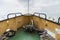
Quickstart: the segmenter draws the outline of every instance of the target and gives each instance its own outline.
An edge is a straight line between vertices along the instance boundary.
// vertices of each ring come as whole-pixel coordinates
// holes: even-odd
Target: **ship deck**
[[[16,33],[17,34],[13,37],[9,38],[9,40],[40,40],[40,38],[38,34],[39,33],[34,32],[36,33],[31,33],[27,32],[23,29],[19,29]]]

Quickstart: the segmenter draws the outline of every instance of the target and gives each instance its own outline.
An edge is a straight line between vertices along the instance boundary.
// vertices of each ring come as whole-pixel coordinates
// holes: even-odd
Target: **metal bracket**
[[[7,18],[8,20],[10,15],[15,15],[16,18],[16,14],[18,14],[22,15],[22,13],[11,13],[7,15]]]
[[[47,15],[44,13],[35,13],[32,15],[39,14],[39,16],[40,18],[40,15],[44,15],[45,17],[45,19],[47,19]]]

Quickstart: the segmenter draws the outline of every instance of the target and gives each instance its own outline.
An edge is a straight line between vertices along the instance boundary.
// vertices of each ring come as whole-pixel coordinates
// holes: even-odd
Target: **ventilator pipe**
[[[58,23],[60,24],[60,16],[58,19]]]

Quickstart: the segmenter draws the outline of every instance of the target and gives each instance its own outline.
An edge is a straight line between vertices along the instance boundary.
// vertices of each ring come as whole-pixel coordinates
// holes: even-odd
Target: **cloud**
[[[34,0],[33,5],[30,6],[30,11],[31,13],[38,12],[42,13],[40,12],[45,13],[46,13],[48,17],[51,17],[56,19],[57,22],[57,20],[60,15],[60,0]],[[54,16],[53,17],[53,15],[54,15]]]
[[[25,8],[24,4],[20,3],[16,0],[2,0],[2,5],[0,5],[0,14],[4,13],[3,14],[5,15],[13,12],[19,12],[26,13],[26,6]]]
[[[60,4],[60,2],[57,0],[35,0],[35,5],[40,6],[51,6]]]
[[[58,18],[60,14],[60,11],[59,10],[60,10],[60,0],[30,0],[29,5],[31,6],[29,7],[30,8],[30,13],[33,14],[34,12],[43,12],[46,13],[48,16],[52,16]],[[6,15],[13,12],[14,13],[14,12],[20,12],[24,14],[26,14],[28,10],[27,10],[27,7],[28,5],[27,4],[29,3],[27,2],[28,0],[0,0],[0,15]],[[58,15],[57,17],[56,15]],[[54,14],[55,14],[55,15]],[[53,15],[54,15],[54,16]]]
[[[6,19],[7,15],[7,14],[11,13],[15,13],[20,12],[24,14],[27,12],[27,8],[23,5],[26,5],[22,3],[17,0],[0,0],[0,19]]]

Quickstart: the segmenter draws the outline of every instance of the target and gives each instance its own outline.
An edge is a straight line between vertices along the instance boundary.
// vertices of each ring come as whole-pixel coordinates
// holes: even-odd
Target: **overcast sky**
[[[45,13],[46,13],[48,17],[51,17],[57,19],[60,15],[60,0],[30,0],[29,5],[30,3],[30,8],[29,6],[30,10],[29,9],[30,13],[38,12],[42,13],[40,12]],[[20,12],[24,14],[28,13],[27,12],[27,7],[28,3],[27,5],[28,1],[27,3],[28,0],[0,0],[0,16],[3,15],[7,15],[7,14],[11,13],[15,13]],[[4,17],[4,16],[1,18],[3,19]]]

